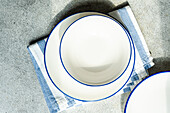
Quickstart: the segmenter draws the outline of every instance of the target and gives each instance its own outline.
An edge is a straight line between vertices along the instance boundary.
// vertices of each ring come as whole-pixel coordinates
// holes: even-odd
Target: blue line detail
[[[131,60],[132,50],[130,39],[131,37],[129,33],[128,31],[127,33],[127,31],[123,25],[118,21],[116,21],[116,19],[109,17],[101,15],[96,15],[99,16],[111,19],[112,20],[121,26],[122,28],[125,32],[128,38],[130,45],[130,55],[128,63],[125,69],[117,78],[110,82],[105,84],[99,85],[92,85],[81,82],[75,78],[69,73],[64,64],[62,59],[61,52],[61,46],[63,39],[64,36],[68,29],[76,22],[77,22],[77,21],[90,16],[95,16],[93,15],[87,15],[89,16],[85,16],[80,18],[75,21],[67,28],[63,34],[60,42],[59,51],[60,60],[63,67],[68,74],[69,76],[70,74],[70,78],[71,77],[76,81],[79,83],[83,84],[83,85],[95,87],[107,85],[114,82],[115,81],[121,77],[128,68],[129,64]]]
[[[42,40],[37,42],[43,54],[44,54],[44,50],[45,44],[46,43],[45,40]]]
[[[124,93],[132,91],[131,90],[131,88],[129,87],[125,88],[123,90]]]
[[[145,48],[144,50],[143,45],[137,32],[134,26],[132,21],[131,20],[127,11],[126,8],[123,8],[119,10],[118,11],[121,17],[122,21],[124,21],[124,23],[128,29],[133,39],[137,49],[138,49],[140,57],[141,57],[143,64],[149,63],[148,62],[149,60],[149,58],[146,53]],[[147,67],[152,67],[150,66],[152,65],[148,64],[149,66]]]
[[[60,109],[58,104],[53,95],[46,82],[41,71],[40,70],[40,69],[29,48],[27,48],[30,54],[32,61],[34,65],[35,70],[40,84],[41,86],[41,88],[43,92],[45,99],[51,113],[55,113],[59,111]]]
[[[68,102],[67,103],[69,107],[71,107],[76,104],[74,100],[74,99],[71,98],[65,95],[65,97]]]
[[[134,84],[134,82],[131,82],[126,85],[128,86],[133,86]]]
[[[111,97],[120,91],[126,84],[129,80],[133,72],[133,71],[135,64],[135,57],[136,59],[135,51],[135,47],[132,39],[128,31],[125,32],[128,32],[129,35],[134,49],[134,60],[133,67],[128,79],[127,80],[123,86],[117,91],[111,95],[107,97],[101,99],[95,100],[84,100],[72,97],[73,96],[70,96],[62,91],[60,88],[58,88],[56,84],[55,84],[50,76],[50,75],[47,69],[46,61],[45,58],[46,60],[46,56],[44,53],[44,59],[45,68],[47,72],[48,76],[53,84],[54,84],[55,87],[65,95],[71,98],[75,99],[79,101],[86,102],[94,102],[103,100]],[[45,46],[44,52],[45,54],[46,50],[47,44],[50,36],[51,35],[50,33],[49,38],[48,36]],[[57,24],[52,31],[51,33],[52,33],[53,31],[57,26]],[[70,17],[68,17],[63,20],[61,22],[68,18]],[[76,15],[75,13],[74,15]]]
[[[143,80],[138,84],[136,86],[132,91],[129,96],[126,102],[124,110],[124,113],[126,113],[128,103],[130,99],[130,98],[135,90],[141,83],[154,76],[158,75],[162,73],[170,73],[170,71],[164,71],[166,72],[161,72],[151,75]]]
[[[139,76],[136,74],[135,74],[131,77],[131,81],[135,81],[139,80]]]

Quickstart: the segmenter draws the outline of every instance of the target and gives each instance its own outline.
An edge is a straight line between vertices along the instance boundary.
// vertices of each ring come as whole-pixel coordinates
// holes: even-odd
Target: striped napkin
[[[143,36],[138,25],[136,20],[130,7],[131,6],[126,6],[124,7],[116,10],[116,12],[121,19],[120,21],[126,26],[130,33],[135,46],[136,54],[135,68],[134,69],[131,78],[125,86],[125,87],[118,92],[118,94],[120,94],[131,91],[136,85],[138,83],[145,77],[148,76],[147,69],[151,68],[154,64],[153,62],[153,58],[151,57],[147,46]],[[65,110],[68,108],[77,106],[84,103],[77,100],[75,100],[63,94],[56,88],[55,87],[50,80],[45,69],[44,60],[44,49],[46,41],[46,39],[39,41],[36,43],[29,46],[28,45],[28,50],[32,59],[38,79],[42,89],[46,102],[51,113],[55,113],[60,111]],[[112,16],[114,15],[115,11],[108,13]]]

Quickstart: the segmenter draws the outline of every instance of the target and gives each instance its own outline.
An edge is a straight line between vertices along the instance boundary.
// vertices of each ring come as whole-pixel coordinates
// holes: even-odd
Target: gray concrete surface
[[[50,113],[46,105],[45,100],[35,73],[34,68],[27,50],[27,46],[32,40],[36,40],[49,34],[52,28],[63,18],[76,12],[89,10],[105,12],[112,10],[114,6],[120,4],[126,0],[123,0],[79,0],[14,0],[0,0],[0,113]],[[143,33],[146,41],[156,64],[154,67],[149,70],[150,74],[162,71],[170,70],[170,4],[170,0],[128,0],[134,13],[136,18]],[[128,95],[129,94],[119,95],[121,96],[112,97],[103,101],[87,104],[86,105],[64,111],[61,113],[121,113],[124,107],[124,104]]]

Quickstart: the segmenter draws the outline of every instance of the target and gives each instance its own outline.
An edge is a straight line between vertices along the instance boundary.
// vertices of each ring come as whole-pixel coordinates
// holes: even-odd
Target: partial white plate
[[[134,69],[135,59],[135,54],[134,45],[130,37],[129,35],[129,37],[131,42],[132,50],[132,54],[131,59],[129,63],[129,66],[122,76],[117,80],[110,84],[103,86],[98,87],[94,87],[88,86],[81,84],[68,75],[68,74],[64,69],[61,63],[59,55],[59,48],[60,40],[63,34],[69,25],[76,20],[81,17],[94,14],[98,14],[103,15],[103,14],[91,12],[83,12],[85,13],[81,13],[75,14],[65,19],[58,24],[54,29],[47,40],[45,48],[45,56],[44,61],[45,59],[45,64],[46,70],[50,79],[57,89],[59,90],[66,95],[72,98],[82,101],[96,101],[108,98],[114,95],[120,91],[125,85],[128,81],[132,73],[133,67]]]
[[[163,72],[159,73],[152,75],[141,82],[136,86],[136,87],[131,93],[127,101],[125,108],[125,113],[170,113],[170,72]]]

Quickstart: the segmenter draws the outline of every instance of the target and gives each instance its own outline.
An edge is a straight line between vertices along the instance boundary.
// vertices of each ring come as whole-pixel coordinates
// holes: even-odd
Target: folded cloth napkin
[[[152,62],[153,58],[150,55],[149,51],[143,36],[142,34],[135,18],[130,7],[131,6],[126,6],[117,10],[116,11],[117,13],[121,19],[121,20],[128,30],[129,31],[135,46],[136,54],[136,61],[134,69],[131,78],[125,86],[125,87],[118,92],[118,94],[120,94],[131,91],[136,85],[139,82],[145,77],[149,75],[147,73],[147,69],[148,69],[154,65],[153,60]],[[44,62],[44,50],[46,39],[39,41],[36,43],[28,46],[28,50],[32,59],[38,79],[42,89],[46,102],[51,113],[55,113],[66,109],[72,107],[74,107],[84,102],[82,102],[73,99],[63,94],[56,88],[55,87],[50,80],[45,69]],[[115,11],[114,11],[113,11],[109,13],[112,17]]]

